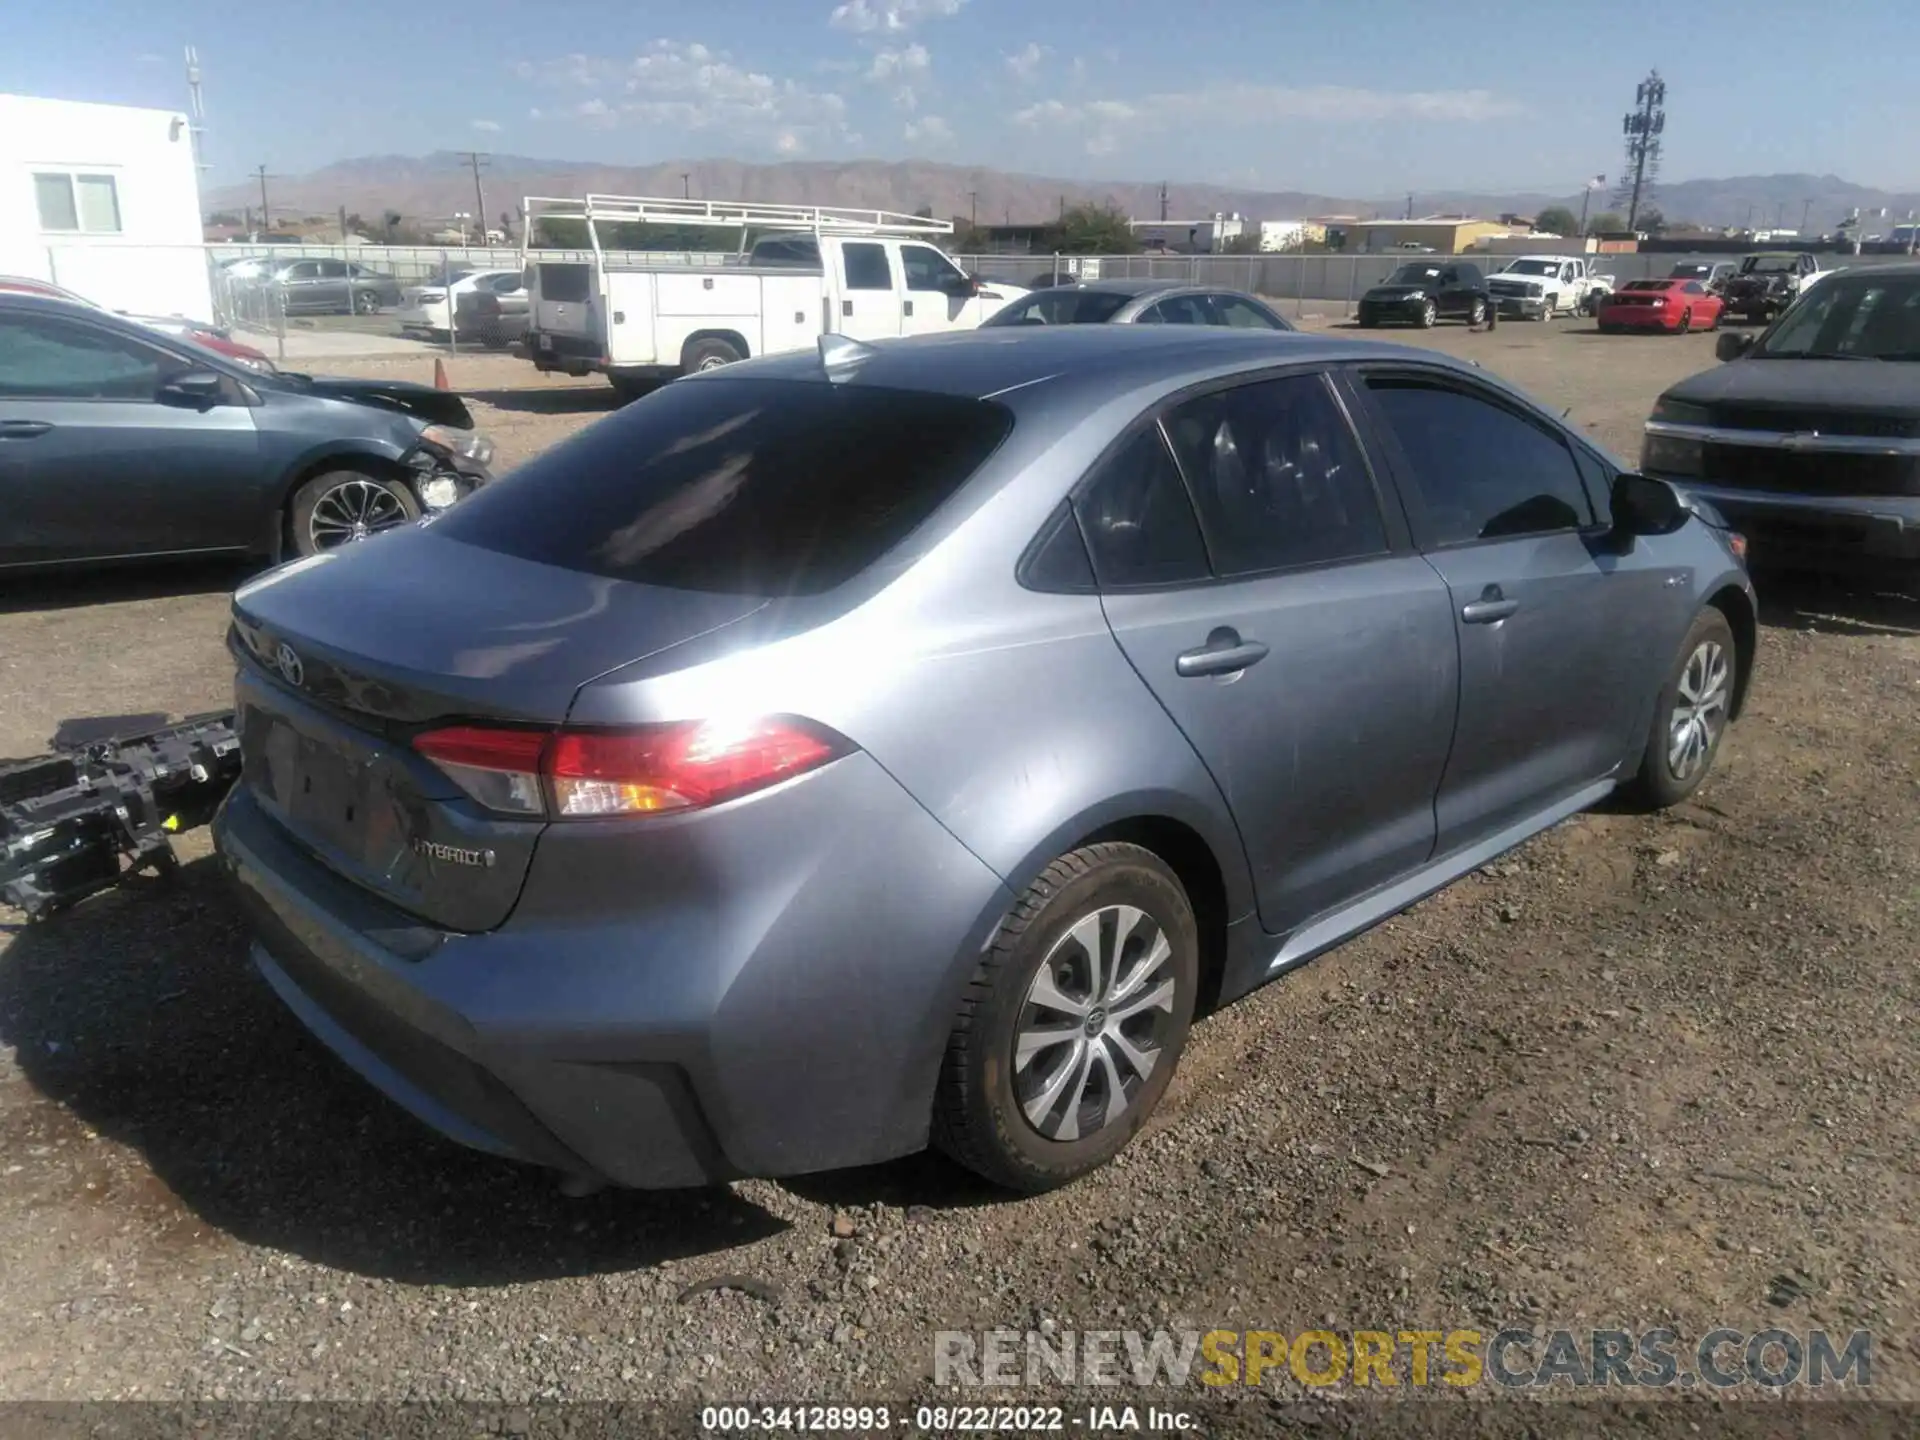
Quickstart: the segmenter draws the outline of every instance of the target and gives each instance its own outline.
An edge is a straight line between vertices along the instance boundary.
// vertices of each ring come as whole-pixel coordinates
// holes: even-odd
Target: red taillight
[[[811,770],[845,752],[847,745],[836,736],[796,719],[776,717],[739,722],[698,721],[605,730],[542,731],[474,726],[451,727],[417,736],[413,746],[486,808],[510,814],[548,814],[555,819],[648,814],[710,806]]]

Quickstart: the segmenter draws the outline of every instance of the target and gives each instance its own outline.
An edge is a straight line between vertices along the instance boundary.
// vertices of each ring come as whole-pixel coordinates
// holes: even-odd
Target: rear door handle
[[[50,422],[30,420],[0,420],[0,439],[16,439],[33,438],[46,434],[54,428]]]
[[[1519,601],[1506,598],[1498,585],[1487,585],[1479,599],[1463,606],[1460,613],[1462,621],[1469,624],[1489,624],[1498,622],[1513,615],[1519,608]]]
[[[1262,660],[1270,652],[1267,645],[1257,641],[1243,641],[1235,630],[1223,627],[1211,633],[1205,645],[1182,653],[1176,657],[1176,673],[1184,679],[1237,673]]]

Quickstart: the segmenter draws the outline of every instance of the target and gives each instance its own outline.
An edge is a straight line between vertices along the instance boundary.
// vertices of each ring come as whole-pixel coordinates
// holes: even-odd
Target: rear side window
[[[1055,289],[1043,291],[1000,309],[986,324],[997,327],[1016,325],[1063,324],[1095,324],[1107,322],[1132,297],[1114,292]]]
[[[1100,586],[1111,589],[1179,584],[1207,579],[1210,573],[1205,546],[1183,482],[1158,425],[1141,430],[1107,461],[1074,503]]]
[[[846,288],[853,291],[890,291],[893,287],[891,269],[885,247],[881,244],[861,242],[844,244],[843,248]]]
[[[1223,575],[1239,575],[1381,555],[1390,547],[1372,481],[1356,439],[1320,375],[1306,375],[1258,382],[1188,400],[1170,413],[1165,425],[1204,523],[1216,570]]]
[[[447,513],[435,527],[453,538],[527,560],[626,581],[687,590],[774,597],[821,593],[852,579],[907,536],[963,486],[1011,430],[1011,413],[990,401],[811,381],[703,380],[668,387],[578,434]]]

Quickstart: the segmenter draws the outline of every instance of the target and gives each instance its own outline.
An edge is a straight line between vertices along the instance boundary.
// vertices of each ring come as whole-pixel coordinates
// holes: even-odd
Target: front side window
[[[0,398],[152,401],[160,384],[189,368],[168,352],[113,333],[59,319],[31,316],[0,317]]]
[[[1179,406],[1167,417],[1166,427],[1198,508],[1217,574],[1234,576],[1385,554],[1388,541],[1372,481],[1355,436],[1320,375],[1305,375],[1263,381],[1198,397]]]
[[[1413,498],[1425,519],[1425,543],[1434,547],[1580,528],[1593,520],[1568,444],[1541,425],[1500,403],[1463,388],[1414,378],[1372,376],[1366,381],[1373,400],[1411,471]]]
[[[1140,317],[1141,322],[1183,325],[1208,325],[1212,322],[1204,296],[1181,295],[1169,297],[1150,307]]]
[[[117,196],[117,181],[112,175],[57,172],[40,172],[33,177],[40,227],[43,231],[100,234],[118,234],[122,228]]]
[[[1142,429],[1105,463],[1074,504],[1100,586],[1108,590],[1198,582],[1210,577],[1206,549],[1188,495],[1158,425]]]
[[[901,261],[907,289],[911,291],[945,291],[964,278],[959,270],[940,252],[928,246],[908,244],[901,247]]]
[[[889,291],[893,289],[892,274],[885,247],[876,243],[846,243],[843,248],[846,288],[851,291]]]
[[[902,540],[963,487],[1010,431],[1013,417],[1004,407],[987,401],[877,387],[806,382],[704,379],[664,388],[554,447],[447,513],[437,527],[458,540],[531,561],[622,581],[704,592],[773,597],[821,593],[854,578]]]

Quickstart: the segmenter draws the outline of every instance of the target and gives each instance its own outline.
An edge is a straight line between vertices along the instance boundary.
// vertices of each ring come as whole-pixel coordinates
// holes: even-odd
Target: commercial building
[[[0,95],[0,272],[50,280],[111,309],[213,320],[213,305],[202,227],[194,146],[186,115],[171,111]]]
[[[1246,221],[1238,214],[1216,213],[1210,217],[1195,220],[1129,221],[1130,226],[1141,248],[1148,251],[1163,250],[1186,254],[1218,253],[1245,231]]]
[[[1342,248],[1349,253],[1383,253],[1398,250],[1421,250],[1445,254],[1465,253],[1479,240],[1512,234],[1511,229],[1497,221],[1469,217],[1431,216],[1413,220],[1374,220],[1356,221],[1341,227],[1345,237]]]

